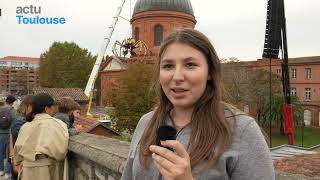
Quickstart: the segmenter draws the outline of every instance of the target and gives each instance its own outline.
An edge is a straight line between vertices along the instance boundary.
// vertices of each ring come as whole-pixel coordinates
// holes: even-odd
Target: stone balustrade
[[[122,141],[116,139],[108,138],[101,136],[94,135],[85,133],[79,135],[70,137],[69,145],[68,150],[69,148],[68,158],[69,156],[69,172],[70,180],[117,180],[121,178],[121,174],[123,170],[128,153],[130,143]]]
[[[124,167],[128,152],[130,143],[106,137],[84,133],[79,135],[71,137],[69,143],[69,151],[68,155],[69,159],[69,168],[70,180],[117,180],[121,178],[121,174],[124,168]],[[286,173],[276,171],[276,180],[312,180],[318,178],[306,177],[301,175],[297,175]]]

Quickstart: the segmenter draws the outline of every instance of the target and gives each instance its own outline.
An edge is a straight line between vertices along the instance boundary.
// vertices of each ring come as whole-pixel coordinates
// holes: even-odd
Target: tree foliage
[[[230,103],[235,104],[236,104],[243,101],[245,95],[246,96],[247,94],[246,90],[247,91],[246,87],[249,79],[248,80],[248,75],[246,67],[241,63],[239,59],[235,58],[232,58],[228,59],[221,59],[222,63],[222,69],[223,89],[223,100]]]
[[[71,88],[84,88],[88,80],[95,61],[95,57],[86,49],[81,49],[78,45],[74,43],[64,42],[54,42],[47,52],[42,53],[40,57],[41,59],[40,66],[38,71],[40,80],[40,85],[43,87]]]
[[[263,105],[268,101],[270,89],[269,85],[269,81],[270,75],[268,71],[261,69],[249,69],[250,66],[248,62],[242,62],[236,58],[232,58],[228,59],[222,59],[222,65],[223,91],[223,100],[229,102],[233,104],[243,103],[244,102],[251,105],[256,106]],[[281,94],[281,84],[280,77],[275,74],[271,74],[271,91],[272,95],[277,95]],[[260,108],[264,109],[263,107]]]
[[[269,72],[265,70],[259,69],[260,70],[255,70],[250,72],[250,74],[247,86],[248,95],[246,96],[245,100],[251,107],[255,107],[257,112],[257,121],[260,123],[266,119],[266,114],[268,111],[270,107],[269,108],[270,94],[270,84],[269,80],[270,76]],[[282,94],[281,84],[280,80],[278,76],[274,74],[271,74],[271,92],[272,96],[281,96]]]
[[[242,62],[236,58],[229,59],[224,59],[222,66],[224,90],[223,96],[223,100],[236,105],[240,103],[248,104],[248,105],[256,110],[256,118],[260,125],[268,125],[270,117],[270,105],[269,107],[270,100],[269,96],[270,88],[270,75],[269,71],[261,69],[250,69],[250,62]],[[275,74],[271,74],[271,92],[272,96],[271,107],[271,114],[272,124],[278,126],[283,127],[283,119],[281,115],[282,113],[281,107],[284,102],[282,91],[281,77]],[[293,97],[292,102],[294,110],[294,116],[295,122],[300,121],[302,114],[302,107],[297,97]]]
[[[280,129],[280,133],[281,131],[284,135],[284,131],[283,126],[284,128],[283,121],[284,123],[282,107],[285,102],[283,96],[276,96],[272,98],[271,105],[271,114],[268,108],[267,112],[266,110],[265,117],[261,123],[263,125],[269,125],[269,120],[271,116],[272,121],[271,122],[272,126],[281,128]],[[297,96],[292,96],[291,98],[291,102],[293,110],[293,117],[294,125],[295,127],[300,126],[304,123],[303,120],[303,109],[301,104]]]
[[[155,100],[155,96],[151,88],[153,72],[153,68],[151,65],[141,64],[135,64],[130,66],[121,76],[119,81],[119,85],[111,88],[108,92],[107,97],[110,101],[112,105],[115,109],[112,116],[115,124],[116,129],[120,131],[127,131],[132,134],[138,122],[142,115],[149,111],[153,109]]]
[[[19,92],[16,93],[19,95],[25,95],[29,93],[28,74],[28,70],[26,69],[20,69],[22,70],[18,70],[15,76],[16,76],[15,78],[17,83],[19,87]]]

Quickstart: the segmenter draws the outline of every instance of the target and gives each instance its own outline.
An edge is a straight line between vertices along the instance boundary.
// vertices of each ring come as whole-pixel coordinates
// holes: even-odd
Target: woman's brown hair
[[[151,154],[149,150],[149,146],[156,143],[156,131],[164,122],[168,114],[168,108],[172,108],[172,105],[164,93],[159,82],[160,63],[162,56],[167,48],[174,43],[182,43],[198,50],[203,53],[206,58],[208,66],[208,73],[210,77],[207,83],[206,88],[203,94],[195,104],[191,119],[191,124],[192,130],[187,150],[189,154],[192,168],[197,163],[203,159],[206,163],[205,169],[209,168],[209,166],[214,165],[218,159],[226,150],[231,145],[232,130],[224,115],[224,106],[221,102],[220,81],[221,83],[221,71],[220,62],[213,46],[205,35],[196,30],[190,29],[180,29],[173,32],[165,39],[160,48],[157,60],[157,67],[155,88],[158,99],[158,103],[153,116],[140,141],[140,156],[139,156],[142,167],[146,168]]]
[[[79,104],[74,100],[70,97],[63,97],[57,101],[57,103],[59,107],[59,112],[61,113],[65,113],[67,114],[71,112],[72,111],[77,110],[81,110],[81,108]]]
[[[21,116],[27,116],[27,114],[31,112],[32,108],[33,97],[35,96],[32,95],[28,95],[24,97],[17,110],[17,114]]]

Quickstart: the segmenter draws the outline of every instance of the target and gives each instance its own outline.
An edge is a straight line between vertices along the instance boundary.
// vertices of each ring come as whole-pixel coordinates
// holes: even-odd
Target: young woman
[[[53,101],[52,97],[46,94],[37,94],[32,101],[32,112],[28,115],[26,119],[28,122],[21,127],[14,149],[14,159],[17,165],[21,165],[19,171],[18,179],[25,180],[35,179],[48,180],[60,180],[67,177],[66,167],[64,167],[65,159],[67,153],[68,139],[69,138],[68,131],[66,124],[59,120],[52,117],[54,112]]]
[[[27,95],[22,101],[19,106],[17,110],[17,115],[16,119],[11,126],[11,130],[13,141],[13,145],[14,145],[17,139],[19,131],[20,131],[21,126],[27,122],[26,119],[27,115],[32,112],[32,100],[34,96],[32,95]]]
[[[12,123],[11,128],[11,132],[9,142],[10,140],[10,147],[14,147],[16,141],[21,127],[22,127],[22,125],[26,123],[26,116],[30,113],[32,112],[32,103],[33,95],[27,95],[22,101],[19,106],[17,110],[17,116],[14,122]],[[17,172],[15,171],[18,167],[14,164],[13,160],[13,148],[12,149],[12,150],[10,149],[10,157],[12,169],[12,178],[10,179],[14,180],[17,179]]]
[[[54,117],[63,121],[67,125],[69,134],[71,136],[75,135],[81,132],[83,128],[82,127],[81,125],[73,125],[74,123],[75,118],[79,117],[81,108],[79,104],[71,98],[69,97],[64,97],[57,101],[58,109],[58,113],[55,114]]]
[[[214,48],[206,36],[196,30],[188,29],[181,29],[170,34],[164,41],[159,51],[158,60],[156,88],[159,101],[155,110],[143,116],[139,122],[133,136],[130,148],[129,155],[123,174],[122,179],[129,180],[154,180],[162,179],[169,180],[191,180],[195,179],[212,180],[252,180],[257,179],[274,180],[274,171],[267,144],[255,120],[230,105],[221,102],[220,82],[221,74],[220,63]],[[163,125],[173,126],[177,131],[176,140],[161,141],[162,147],[156,145],[156,130]],[[173,152],[164,147],[173,148]]]

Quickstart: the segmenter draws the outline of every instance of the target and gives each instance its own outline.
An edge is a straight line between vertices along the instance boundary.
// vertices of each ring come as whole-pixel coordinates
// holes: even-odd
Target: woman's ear
[[[26,109],[26,114],[33,112],[32,111],[32,106],[30,105],[28,105]]]
[[[47,106],[46,106],[43,113],[45,113],[49,114],[50,108]]]
[[[54,114],[54,111],[52,106],[48,107],[50,106],[46,106],[44,110],[44,113],[49,114],[51,116],[55,115]]]

